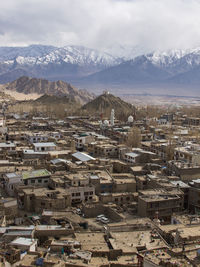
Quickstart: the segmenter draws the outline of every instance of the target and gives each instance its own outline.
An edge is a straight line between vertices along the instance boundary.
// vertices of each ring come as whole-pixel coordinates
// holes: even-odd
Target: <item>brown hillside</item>
[[[24,76],[10,83],[5,84],[4,87],[5,89],[15,91],[26,94],[31,94],[35,93],[39,95],[44,94],[50,95],[65,96],[69,96],[74,99],[74,100],[83,104],[93,99],[93,96],[86,91],[82,92],[84,91],[79,90],[68,83],[61,81],[52,82],[44,79],[31,78],[29,77]]]
[[[134,114],[135,110],[135,107],[128,103],[122,100],[122,99],[111,94],[106,93],[99,96],[93,100],[83,106],[82,106],[81,110],[86,113],[95,114],[95,115],[100,114],[98,115],[103,114],[104,118],[106,115],[107,117],[109,116],[112,109],[116,110],[115,111],[116,117],[118,119],[125,119],[130,115]]]

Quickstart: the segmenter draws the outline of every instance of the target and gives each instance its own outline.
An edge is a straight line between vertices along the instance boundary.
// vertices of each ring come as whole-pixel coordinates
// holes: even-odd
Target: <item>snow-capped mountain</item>
[[[91,83],[94,88],[97,84],[99,87],[112,88],[128,88],[128,91],[135,89],[141,90],[141,88],[145,89],[145,93],[147,88],[158,92],[161,87],[165,93],[169,92],[173,94],[182,94],[181,89],[185,90],[193,95],[193,90],[196,95],[200,95],[199,89],[200,85],[200,48],[195,49],[181,50],[175,50],[160,52],[156,52],[135,57],[136,58],[123,62],[120,64],[90,75],[82,79],[83,84],[90,86]]]
[[[80,46],[70,46],[60,47],[37,45],[33,45],[26,47],[0,47],[0,82],[8,82],[16,79],[23,75],[54,80],[62,79],[66,81],[70,81],[102,70],[106,68],[120,64],[124,60],[106,53]]]
[[[161,68],[165,69],[169,71],[173,74],[178,73],[189,70],[199,65],[200,65],[200,48],[194,48],[196,49],[178,50],[172,50],[161,52],[155,52],[151,54],[146,55],[146,58],[155,65]]]
[[[0,47],[0,61],[2,62],[7,61],[11,61],[18,57],[29,58],[27,57],[33,58],[42,57],[48,54],[57,49],[57,48],[53,46],[37,45],[29,45],[31,46],[23,47]]]
[[[70,82],[81,88],[115,88],[132,89],[145,87],[152,88],[171,88],[174,90],[177,88],[191,88],[195,88],[195,95],[200,85],[200,48],[181,50],[157,51],[150,53],[136,56],[142,48],[137,47],[123,46],[119,47],[117,44],[108,49],[104,52],[79,46],[70,46],[60,47],[37,45],[33,45],[26,47],[0,47],[0,82],[4,83],[12,81],[22,76],[29,76],[39,78],[43,78],[54,81],[59,80]]]
[[[27,47],[0,47],[0,59],[1,63],[14,64],[12,63],[16,62],[21,65],[29,65],[38,64],[36,65],[44,64],[46,65],[50,63],[54,63],[59,64],[62,62],[73,64],[76,64],[80,66],[90,65],[107,67],[111,66],[116,65],[122,62],[122,60],[107,53],[100,52],[96,50],[87,48],[80,46],[67,46],[59,48],[51,46],[32,45]]]

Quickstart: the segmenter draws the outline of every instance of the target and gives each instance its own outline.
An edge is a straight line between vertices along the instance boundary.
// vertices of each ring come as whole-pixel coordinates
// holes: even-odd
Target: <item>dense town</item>
[[[48,117],[41,112],[37,114],[9,112],[8,103],[1,103],[0,136],[0,266],[66,266],[81,267],[85,266],[104,267],[143,267],[165,266],[169,267],[200,266],[200,146],[199,141],[200,117],[190,117],[182,111],[167,111],[158,117],[137,119],[137,112],[128,116],[125,121],[119,120],[112,109],[109,117],[92,115],[88,116],[82,115],[61,117],[55,116]]]

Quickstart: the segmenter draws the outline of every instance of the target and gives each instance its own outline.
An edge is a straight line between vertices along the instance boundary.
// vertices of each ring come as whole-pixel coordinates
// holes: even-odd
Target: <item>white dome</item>
[[[108,126],[109,125],[109,121],[108,120],[104,120],[104,125]]]
[[[128,122],[133,122],[134,118],[133,120],[133,116],[130,115],[128,118]]]

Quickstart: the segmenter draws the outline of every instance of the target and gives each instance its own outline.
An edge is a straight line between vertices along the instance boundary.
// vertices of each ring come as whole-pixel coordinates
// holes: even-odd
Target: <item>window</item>
[[[43,181],[40,179],[39,178],[38,183],[41,183]]]
[[[91,190],[90,195],[93,195],[93,192]]]
[[[85,197],[86,196],[89,195],[89,192],[84,192]]]
[[[44,183],[48,183],[48,180],[44,180]]]
[[[80,193],[76,193],[76,196],[80,196]]]
[[[35,180],[31,180],[32,185],[34,182],[35,184]]]
[[[43,202],[41,202],[41,206],[45,206],[45,203]]]

